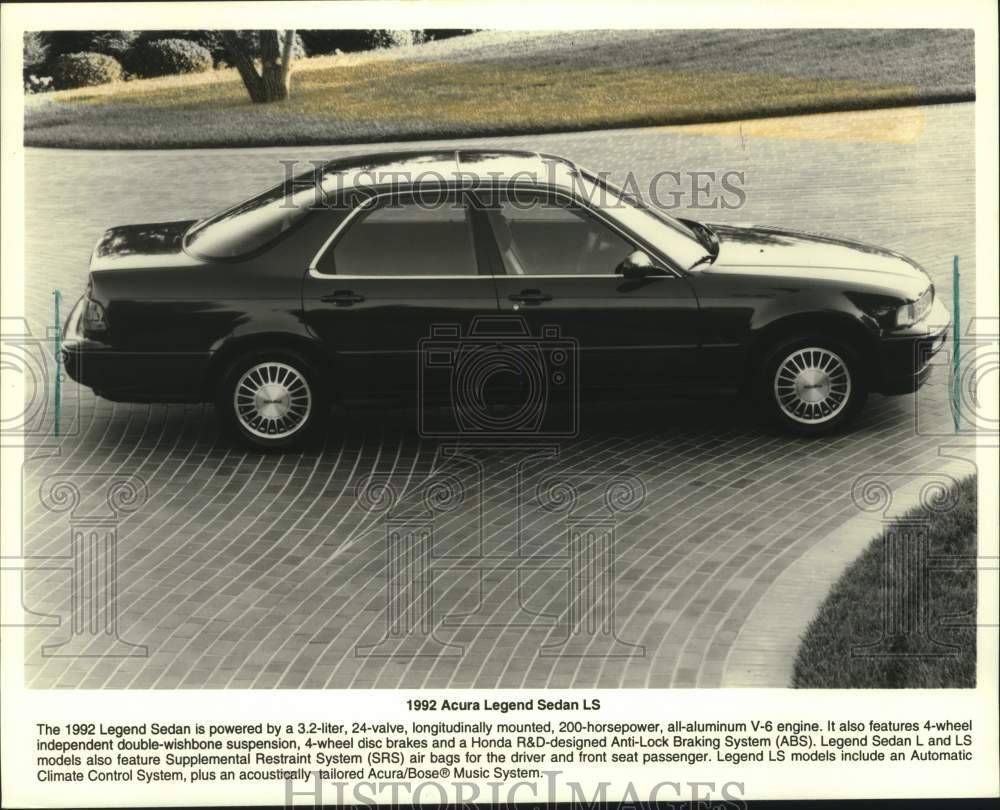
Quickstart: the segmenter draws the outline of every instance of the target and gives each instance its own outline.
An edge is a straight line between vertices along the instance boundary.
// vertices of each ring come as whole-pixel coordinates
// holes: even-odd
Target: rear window
[[[309,212],[309,206],[315,199],[315,192],[309,188],[292,195],[286,194],[286,184],[282,183],[274,188],[196,224],[186,233],[184,248],[197,257],[205,259],[224,259],[245,256],[263,248],[300,222]]]
[[[323,207],[341,207],[349,209],[380,186],[397,182],[403,170],[425,172],[443,175],[444,170],[454,171],[455,163],[454,152],[444,152],[415,157],[401,157],[392,153],[347,158],[301,174],[241,203],[197,223],[188,230],[184,243],[185,249],[194,256],[205,259],[226,259],[246,256],[264,248],[304,220],[315,207],[319,197]],[[317,170],[321,191],[317,188]]]

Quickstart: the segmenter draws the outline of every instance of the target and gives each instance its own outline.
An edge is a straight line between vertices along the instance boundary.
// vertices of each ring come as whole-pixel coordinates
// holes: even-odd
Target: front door
[[[694,375],[697,353],[697,300],[687,280],[669,269],[661,275],[627,280],[615,271],[625,257],[637,248],[623,233],[576,202],[541,190],[518,189],[478,195],[475,216],[487,220],[496,242],[495,258],[497,294],[501,312],[522,316],[535,337],[567,340],[577,347],[579,386],[582,392],[640,391],[647,388],[660,394]]]
[[[420,196],[410,192],[377,197],[347,218],[305,278],[303,296],[307,322],[329,348],[336,361],[335,387],[345,400],[403,396],[410,400],[426,378],[434,382],[441,374],[424,374],[422,347],[437,334],[445,341],[467,334],[475,317],[496,314],[497,302],[490,274],[480,272],[465,196],[456,192]]]

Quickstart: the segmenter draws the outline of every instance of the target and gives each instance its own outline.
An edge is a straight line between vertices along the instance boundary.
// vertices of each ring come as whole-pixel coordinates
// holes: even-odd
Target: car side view
[[[652,400],[684,394],[745,394],[784,430],[812,436],[838,430],[859,411],[869,393],[910,394],[928,379],[931,356],[944,344],[950,317],[919,265],[894,252],[847,240],[766,227],[733,227],[670,217],[562,157],[517,151],[461,150],[380,154],[338,159],[204,220],[120,226],[106,231],[92,252],[87,289],[63,327],[63,363],[70,377],[107,399],[126,402],[214,402],[221,421],[247,444],[264,449],[288,448],[331,420],[330,406],[409,401],[419,408],[421,430],[431,436],[573,434],[578,400],[624,397]]]

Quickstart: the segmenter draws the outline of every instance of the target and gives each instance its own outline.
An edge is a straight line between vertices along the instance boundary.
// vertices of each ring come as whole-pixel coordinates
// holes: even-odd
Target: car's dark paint
[[[107,310],[109,328],[105,334],[89,336],[83,341],[67,341],[64,352],[67,371],[75,379],[82,379],[99,394],[114,401],[171,402],[209,401],[213,395],[214,382],[232,357],[257,346],[278,344],[303,348],[317,358],[326,357],[326,351],[303,317],[302,281],[305,269],[331,229],[347,214],[341,210],[323,210],[311,217],[293,238],[240,262],[206,262],[185,252],[177,236],[181,226],[189,227],[192,222],[163,224],[163,229],[174,232],[168,250],[161,239],[148,237],[158,225],[130,226],[108,230],[96,247],[90,275],[90,296]]]
[[[695,278],[701,314],[701,365],[706,374],[743,381],[754,366],[753,360],[785,334],[814,330],[841,337],[856,347],[868,373],[871,389],[883,393],[911,393],[917,387],[915,358],[921,357],[941,333],[928,334],[925,328],[903,329],[893,335],[884,334],[879,324],[851,299],[858,294],[915,299],[928,284],[901,270],[901,266],[915,267],[909,260],[889,251],[849,240],[762,227],[739,227],[711,224],[722,245],[716,263]],[[803,264],[796,253],[821,245],[827,264]]]
[[[105,232],[95,247],[91,263],[91,271],[108,270],[118,267],[133,269],[144,267],[161,268],[175,263],[182,267],[189,260],[183,249],[184,234],[195,223],[194,219],[174,222],[129,225],[113,227]]]
[[[413,390],[417,382],[417,353],[421,338],[427,338],[434,323],[457,324],[466,335],[474,318],[495,311],[496,299],[490,278],[486,276],[445,279],[408,278],[404,279],[362,279],[340,280],[335,277],[318,279],[307,276],[303,282],[304,319],[307,326],[326,346],[336,346],[337,378],[341,395],[347,399],[363,399]],[[345,296],[344,302],[322,300],[339,294]]]
[[[559,324],[563,336],[570,337],[579,345],[580,391],[599,391],[683,383],[695,376],[698,344],[698,305],[689,280],[671,275],[663,275],[628,281],[620,277],[596,278],[565,278],[497,277],[496,284],[500,312],[524,317],[532,334],[538,335],[546,324]],[[552,299],[530,303],[532,292]],[[529,303],[511,299],[529,297]]]
[[[493,274],[499,313],[523,317],[532,335],[539,335],[547,324],[559,324],[563,336],[571,338],[579,348],[579,385],[582,393],[606,395],[638,389],[655,389],[667,384],[688,385],[697,379],[699,328],[698,302],[689,278],[670,271],[639,279],[625,279],[609,266],[607,277],[569,276],[507,276],[494,239],[486,239],[486,272]],[[490,232],[481,209],[473,212],[485,234]],[[585,206],[589,214],[597,213]]]
[[[861,323],[855,307],[848,299],[834,293],[820,282],[786,276],[748,280],[749,276],[709,270],[700,274],[695,281],[698,297],[700,318],[699,345],[699,365],[705,375],[718,380],[728,380],[733,388],[739,388],[753,370],[753,357],[788,333],[810,331],[842,336],[867,350],[874,348],[879,335]]]
[[[210,401],[227,363],[249,349],[272,347],[294,348],[330,377],[335,398],[358,401],[412,390],[418,378],[417,349],[433,323],[449,322],[467,332],[475,317],[502,314],[523,315],[536,335],[543,325],[559,323],[564,337],[579,341],[581,390],[607,393],[645,388],[674,394],[689,390],[739,390],[756,360],[779,338],[803,330],[832,335],[851,343],[864,360],[869,389],[893,394],[913,391],[926,379],[927,366],[918,354],[940,346],[944,330],[922,324],[888,333],[856,302],[866,294],[900,302],[913,301],[930,282],[918,267],[896,254],[856,242],[774,229],[712,225],[719,253],[712,265],[688,273],[671,266],[670,257],[660,257],[665,272],[641,279],[506,276],[481,211],[470,212],[477,259],[467,278],[339,278],[309,271],[331,235],[348,215],[347,207],[330,206],[311,212],[282,237],[241,259],[206,260],[185,249],[184,236],[192,221],[113,227],[100,240],[92,257],[88,296],[107,311],[107,330],[87,333],[80,326],[81,303],[67,321],[63,359],[69,375],[109,399],[124,401]],[[404,165],[443,161],[442,155],[398,155],[359,158],[357,164]],[[465,164],[539,157],[523,153],[463,153]]]

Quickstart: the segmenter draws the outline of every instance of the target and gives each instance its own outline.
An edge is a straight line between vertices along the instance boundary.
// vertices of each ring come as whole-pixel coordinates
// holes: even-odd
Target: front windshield
[[[582,190],[591,201],[610,211],[613,216],[642,239],[661,250],[685,271],[714,257],[713,246],[694,229],[661,211],[647,205],[639,199],[589,171],[580,169],[577,176],[586,187]]]

